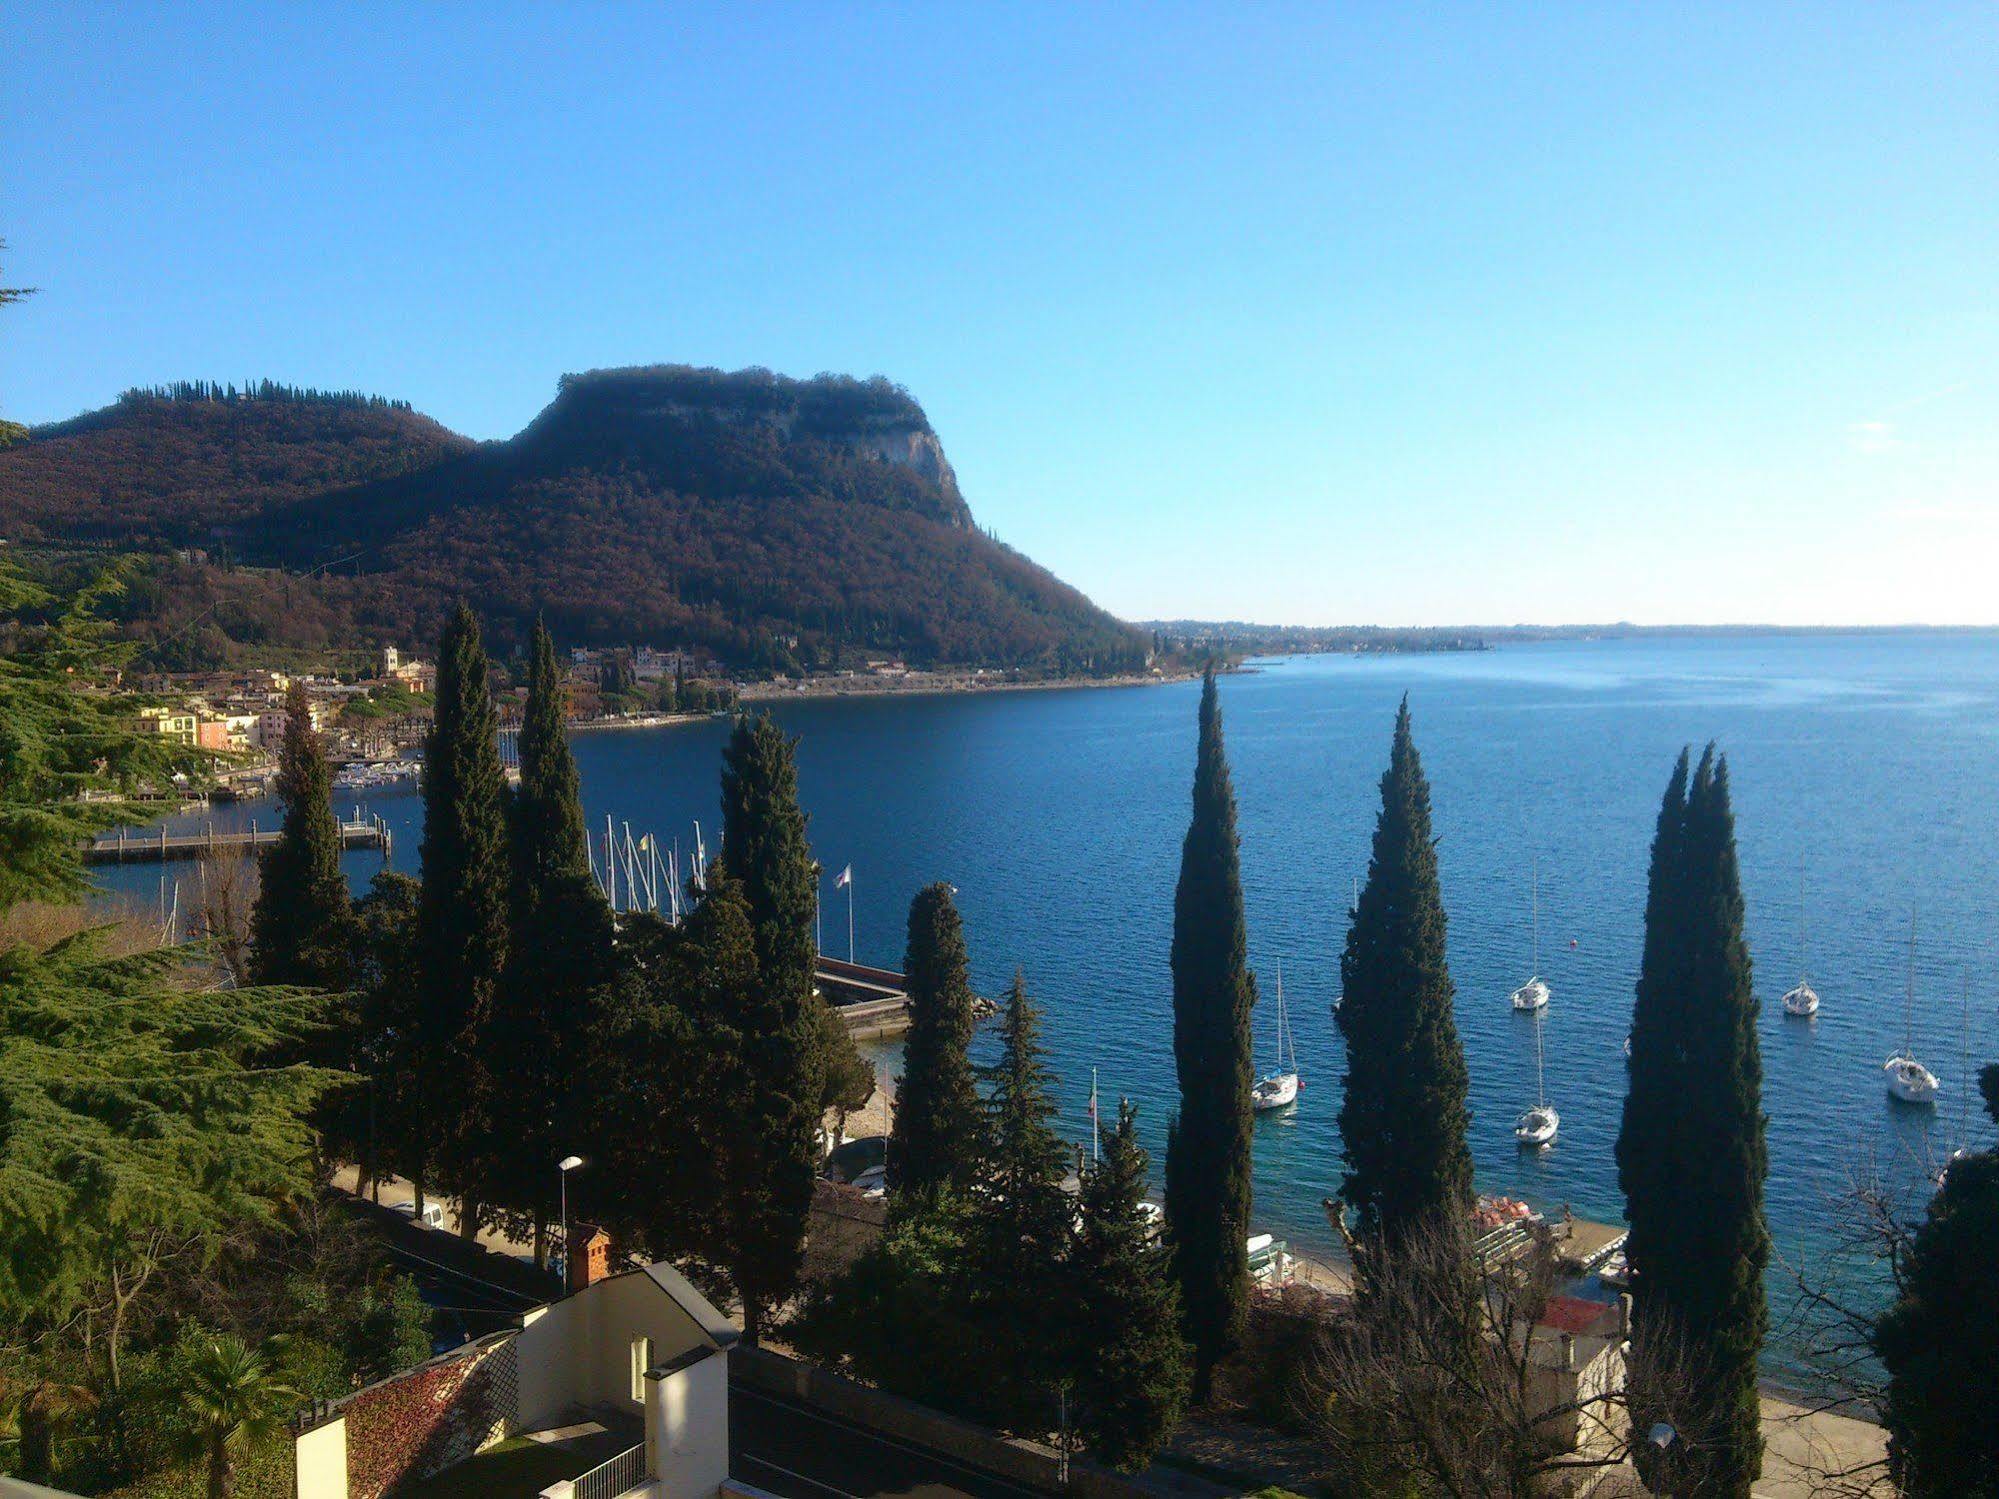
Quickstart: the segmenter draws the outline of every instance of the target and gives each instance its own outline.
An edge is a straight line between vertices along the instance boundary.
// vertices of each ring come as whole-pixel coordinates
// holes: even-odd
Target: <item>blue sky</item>
[[[562,371],[655,361],[889,374],[925,404],[980,521],[1126,617],[1230,617],[1289,622],[1999,622],[1999,10],[1991,6],[565,6],[34,5],[16,12],[0,68],[0,224],[9,282],[41,288],[0,325],[0,411],[35,422],[104,404],[126,385],[181,377],[272,378],[393,393],[475,437],[510,435],[547,402]]]

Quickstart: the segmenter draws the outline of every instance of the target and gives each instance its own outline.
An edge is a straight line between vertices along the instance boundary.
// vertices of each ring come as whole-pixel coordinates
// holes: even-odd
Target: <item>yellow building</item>
[[[156,735],[180,744],[192,746],[196,744],[199,730],[199,716],[191,711],[161,707],[141,708],[128,725],[134,732],[144,735]]]

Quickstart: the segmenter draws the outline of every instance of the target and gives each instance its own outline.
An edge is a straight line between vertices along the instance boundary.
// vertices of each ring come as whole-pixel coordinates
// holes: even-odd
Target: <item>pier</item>
[[[156,833],[132,833],[122,830],[90,839],[82,850],[85,865],[175,861],[248,854],[277,843],[282,834],[282,826],[260,827],[254,823],[248,831],[218,832],[211,825],[199,832],[171,834],[163,827]],[[342,850],[380,849],[386,858],[392,847],[392,832],[380,817],[342,821],[339,826]]]
[[[900,1034],[909,1028],[909,1001],[904,974],[839,960],[820,954],[815,964],[815,988],[834,1007],[856,1039],[876,1039]]]

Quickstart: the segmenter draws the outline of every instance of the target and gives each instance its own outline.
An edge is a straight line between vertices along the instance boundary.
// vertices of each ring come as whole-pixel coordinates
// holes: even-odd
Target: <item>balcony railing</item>
[[[621,1452],[586,1472],[573,1481],[573,1499],[617,1499],[641,1487],[647,1482],[644,1447],[642,1443]]]

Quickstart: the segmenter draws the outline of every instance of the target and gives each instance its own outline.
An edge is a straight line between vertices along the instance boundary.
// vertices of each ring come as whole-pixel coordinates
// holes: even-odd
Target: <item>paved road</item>
[[[913,1496],[926,1499],[1046,1499],[1037,1490],[973,1469],[940,1454],[837,1421],[802,1405],[740,1386],[732,1386],[730,1398],[732,1473],[744,1481],[787,1499],[870,1499],[874,1496]]]

